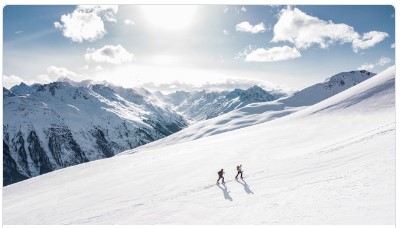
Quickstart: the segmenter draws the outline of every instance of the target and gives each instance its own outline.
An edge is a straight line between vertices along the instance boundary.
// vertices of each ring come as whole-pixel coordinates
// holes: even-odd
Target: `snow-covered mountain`
[[[203,121],[199,121],[191,125],[191,128],[185,129],[167,137],[151,143],[147,144],[146,148],[156,147],[174,144],[202,138],[258,124],[273,120],[298,111],[324,100],[350,88],[376,75],[376,74],[364,70],[360,71],[342,72],[326,79],[324,82],[316,84],[294,93],[269,102],[262,102],[252,103],[224,114],[218,116],[212,119],[208,119]],[[182,93],[174,94],[183,97]]]
[[[147,147],[177,143],[201,138],[268,121],[289,114],[347,89],[375,75],[366,71],[352,71],[338,74],[329,78],[324,82],[312,86],[288,96],[278,91],[266,91],[257,86],[244,90],[239,89],[224,92],[202,91],[189,92],[179,91],[166,96],[157,92],[153,94],[143,88],[129,89],[114,86],[105,82],[98,84],[92,81],[75,82],[66,78],[59,82],[46,85],[35,84],[30,86],[23,83],[8,90],[3,88],[5,120],[3,125],[4,137],[3,144],[8,146],[4,151],[4,164],[8,164],[4,172],[4,184],[12,183],[57,169],[84,162],[112,156],[124,150],[134,148],[153,141]],[[195,122],[191,129],[181,131],[162,140],[158,140],[182,129],[189,122]],[[176,114],[175,110],[185,116],[187,120]]]
[[[278,102],[283,104],[286,107],[294,107],[307,106],[315,104],[332,96],[348,89],[376,75],[376,74],[365,70],[356,71],[344,72],[337,74],[328,78],[324,82],[313,85],[295,93],[291,96],[284,98]]]
[[[117,156],[59,170],[8,186],[3,188],[3,224],[10,224],[275,224],[292,224],[395,225],[395,66],[387,70],[355,86],[316,104],[274,120],[201,139],[151,149],[144,147],[122,153]],[[226,185],[216,185],[217,172],[221,167],[225,169]],[[243,164],[245,179],[235,180],[237,164]]]
[[[200,121],[201,120],[210,119],[240,108],[252,103],[263,102],[275,100],[287,94],[279,91],[266,91],[258,86],[256,85],[245,90],[240,89],[236,89],[232,91],[224,91],[220,92],[214,91],[206,91],[206,90],[190,92],[183,91],[179,91],[167,95],[163,100],[176,108],[174,109],[186,117],[190,120]]]
[[[85,162],[113,156],[125,150],[134,148],[139,146],[164,137],[178,131],[187,126],[187,121],[168,106],[158,103],[149,91],[143,90],[125,89],[121,87],[99,84],[90,84],[86,87],[76,87],[67,82],[57,82],[43,85],[37,84],[30,86],[23,83],[8,90],[3,87],[3,110],[4,116],[3,131],[4,135],[3,142],[3,186],[11,183],[58,169]]]
[[[115,155],[124,150],[134,148],[162,138],[180,130],[190,121],[197,121],[192,127],[198,131],[185,130],[164,139],[151,143],[147,147],[177,143],[201,138],[268,121],[289,114],[347,89],[375,75],[366,71],[352,71],[338,74],[329,78],[324,82],[312,86],[288,96],[281,92],[274,91],[268,92],[255,85],[247,90],[236,89],[230,92],[197,91],[193,92],[179,91],[166,96],[160,93],[151,93],[143,88],[126,89],[105,83],[97,84],[92,81],[75,82],[68,79],[46,85],[35,84],[30,86],[23,83],[8,90],[3,88],[5,120],[3,125],[4,137],[3,144],[8,146],[4,151],[4,164],[8,164],[4,172],[4,184],[8,184],[64,167]],[[187,120],[176,114],[175,110],[186,116]],[[19,110],[24,110],[23,115]]]
[[[4,110],[4,123],[3,128],[4,136],[3,143],[8,146],[4,150],[4,163],[8,164],[4,172],[4,179],[3,186],[9,184],[58,169],[85,162],[112,156],[124,150],[131,149],[167,136],[182,129],[188,125],[189,121],[214,117],[238,108],[250,103],[277,99],[283,93],[269,93],[256,86],[243,90],[237,89],[230,92],[211,92],[207,91],[189,92],[178,92],[165,96],[160,93],[152,93],[143,88],[127,89],[103,82],[99,84],[89,80],[77,82],[64,78],[57,82],[45,85],[36,84],[29,86],[23,83],[8,89],[3,88]],[[177,114],[177,110],[190,119],[189,120]]]

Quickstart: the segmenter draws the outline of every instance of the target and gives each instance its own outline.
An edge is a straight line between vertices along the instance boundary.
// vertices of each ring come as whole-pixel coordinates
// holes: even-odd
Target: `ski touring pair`
[[[222,183],[224,184],[225,183],[224,180],[224,176],[223,176],[225,172],[224,171],[222,168],[219,172],[218,170],[218,175],[219,177],[217,181],[217,184],[219,184],[219,180],[222,179]],[[241,179],[243,178],[243,175],[242,164],[238,166],[237,167],[237,176],[236,174],[235,179],[237,179],[239,174]]]

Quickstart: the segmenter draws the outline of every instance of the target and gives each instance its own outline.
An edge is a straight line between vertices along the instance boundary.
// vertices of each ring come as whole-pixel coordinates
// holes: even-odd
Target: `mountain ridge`
[[[100,85],[93,85],[86,87],[75,87],[67,82],[56,82],[48,84],[35,85],[35,90],[27,95],[26,84],[21,84],[24,90],[19,87],[13,87],[9,94],[3,87],[4,111],[3,142],[9,149],[10,158],[16,163],[16,170],[12,165],[7,167],[14,170],[3,170],[5,184],[12,184],[8,180],[19,179],[7,176],[18,172],[17,176],[33,177],[51,171],[77,164],[113,156],[118,153],[166,136],[188,126],[185,120],[166,106],[160,106],[155,102],[130,90],[111,88]],[[13,91],[21,95],[9,96]]]
[[[206,90],[189,92],[183,91],[179,91],[167,95],[165,101],[170,104],[180,113],[185,116],[190,120],[200,121],[206,119],[211,119],[228,112],[245,106],[251,103],[263,102],[275,100],[286,95],[284,92],[274,91],[267,91],[256,85],[255,85],[245,90],[241,89],[235,89],[231,91],[208,91]]]
[[[195,140],[231,131],[237,129],[267,122],[286,116],[310,106],[310,103],[316,104],[356,85],[366,80],[375,76],[376,74],[366,71],[352,71],[350,72],[342,72],[328,78],[323,82],[315,84],[304,89],[287,96],[268,102],[252,103],[240,108],[213,118],[198,122],[190,126],[196,130],[186,129],[152,143],[143,146],[144,148],[159,147],[165,145],[171,145],[188,141]],[[310,102],[311,96],[314,99]],[[343,84],[341,80],[345,80]],[[344,79],[348,76],[350,78]]]

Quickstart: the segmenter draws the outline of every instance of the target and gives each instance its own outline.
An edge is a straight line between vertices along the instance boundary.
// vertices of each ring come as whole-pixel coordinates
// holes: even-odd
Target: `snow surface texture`
[[[87,163],[59,170],[8,186],[3,188],[3,214],[4,224],[362,224],[395,224],[395,66],[378,75],[315,105],[275,120],[193,141],[131,153]],[[226,185],[216,185],[217,173],[221,168],[225,169]],[[243,164],[244,180],[235,180],[236,171],[235,166]]]

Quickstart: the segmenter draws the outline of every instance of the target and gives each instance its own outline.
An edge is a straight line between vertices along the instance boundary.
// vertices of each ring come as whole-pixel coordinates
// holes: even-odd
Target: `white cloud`
[[[131,26],[135,25],[134,21],[129,19],[125,19],[124,22],[125,25],[133,25]]]
[[[92,72],[95,72],[104,70],[104,68],[100,65],[92,66],[94,65],[88,66],[90,65],[85,65],[85,66],[78,68],[81,70],[87,71],[87,72],[84,73]]]
[[[222,31],[224,35],[229,35],[229,32],[226,30],[224,30]]]
[[[116,20],[115,16],[118,11],[118,5],[80,5],[76,8],[78,9],[89,12],[94,12],[103,18],[104,18],[104,20],[112,22],[116,22]]]
[[[225,6],[223,8],[223,13],[227,13],[229,9],[227,8],[229,7]]]
[[[49,66],[47,69],[47,74],[42,74],[34,76],[29,76],[3,75],[3,86],[7,88],[11,88],[12,86],[17,85],[23,82],[26,84],[31,85],[35,83],[41,83],[41,84],[53,82],[59,79],[60,78],[69,78],[75,80],[81,80],[80,76],[73,72],[65,68],[62,68],[54,66]]]
[[[248,55],[250,53],[256,49],[258,47],[255,45],[247,45],[243,50],[236,54],[237,55],[233,58],[237,60],[239,59],[242,59]]]
[[[331,45],[337,42],[342,43],[352,43],[353,51],[357,53],[360,49],[364,49],[372,47],[383,40],[388,34],[383,32],[373,31],[366,33],[362,36],[355,32],[353,27],[342,23],[336,24],[331,21],[325,21],[315,17],[306,14],[297,8],[294,9],[288,8],[280,10],[278,22],[274,25],[274,36],[271,42],[287,41],[293,43],[298,49],[305,49],[310,47],[313,45],[318,45],[322,48],[326,48]]]
[[[240,11],[245,13],[247,10],[245,7],[242,7],[240,10]]]
[[[357,70],[365,70],[369,71],[372,70],[375,66],[374,64],[370,64],[366,63],[357,68]]]
[[[47,74],[49,78],[52,81],[56,80],[61,77],[75,78],[77,75],[77,74],[65,68],[57,67],[52,65],[47,68]]]
[[[371,32],[365,33],[364,34],[362,38],[355,39],[352,43],[352,45],[354,52],[358,52],[361,49],[366,49],[374,46],[378,43],[382,41],[387,37],[388,37],[388,34],[384,32],[372,31]]]
[[[259,33],[263,33],[266,29],[264,24],[262,22],[258,24],[253,26],[249,22],[245,21],[240,23],[235,26],[236,30],[236,31],[245,32],[249,32],[253,34]]]
[[[248,88],[254,85],[262,86],[266,79],[251,79],[246,71],[243,72],[227,70],[212,70],[203,68],[199,68],[180,66],[160,66],[148,65],[126,64],[118,67],[106,68],[102,71],[97,72],[91,76],[91,79],[97,81],[101,81],[105,80],[114,84],[126,87],[144,87],[153,90],[161,90],[164,92],[171,91],[175,91],[174,87],[179,89],[188,91],[205,89],[216,90],[223,90],[233,88]],[[274,85],[274,88],[283,88],[278,85]],[[264,89],[269,87],[263,86]]]
[[[210,82],[206,82],[199,84],[193,84],[189,82],[182,81],[176,80],[171,82],[165,83],[147,82],[141,85],[149,90],[154,91],[161,91],[165,93],[169,93],[177,91],[177,90],[192,91],[206,90],[210,91],[230,91],[236,89],[247,89],[255,85],[259,86],[266,90],[281,90],[281,88],[268,82],[255,79],[235,78],[228,78],[226,79],[221,79],[217,81]]]
[[[273,62],[286,60],[293,59],[301,57],[301,53],[295,48],[293,48],[286,46],[282,46],[284,47],[274,47],[269,49],[259,48],[250,52],[250,53],[246,55],[245,60],[245,61],[250,62]]]
[[[92,48],[87,49],[87,52],[84,57],[88,61],[101,62],[113,64],[119,64],[126,63],[134,61],[134,55],[130,53],[120,45],[115,46],[111,45],[107,45],[97,50]]]
[[[393,61],[390,58],[383,56],[376,61],[376,63],[366,63],[357,68],[359,70],[368,70],[368,71],[372,70],[377,66],[383,66],[387,65]]]
[[[7,88],[8,89],[9,89],[14,86],[19,84],[24,81],[22,78],[15,75],[3,75],[3,87]]]
[[[391,48],[395,48],[395,43],[393,43],[392,45],[391,43]]]
[[[40,83],[48,83],[56,81],[60,79],[61,78],[67,78],[73,80],[82,80],[82,76],[77,74],[76,73],[65,68],[53,66],[54,65],[47,67],[47,74],[44,74],[37,76],[37,81]]]
[[[392,60],[390,58],[382,56],[377,62],[377,65],[382,66],[386,65],[390,63],[391,63]]]
[[[31,85],[35,83],[42,83],[42,84],[51,82],[55,81],[54,77],[50,77],[50,76],[46,74],[43,74],[32,77],[33,76],[25,76],[7,75],[3,75],[3,87],[10,89],[12,87],[16,85],[18,85],[22,82],[28,85]]]
[[[111,22],[116,22],[115,15],[118,10],[118,6],[111,6],[103,5],[99,6],[87,5],[78,6],[71,14],[62,15],[60,21],[62,22],[54,22],[54,27],[63,31],[63,35],[68,38],[75,42],[81,42],[85,40],[90,41],[94,41],[103,37],[106,32],[104,25],[103,20]]]

